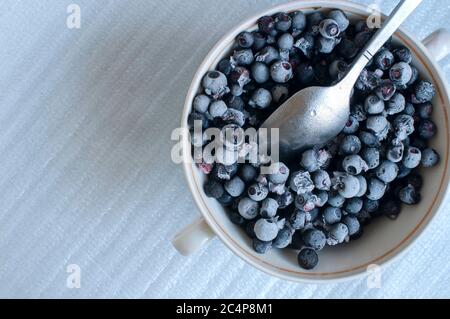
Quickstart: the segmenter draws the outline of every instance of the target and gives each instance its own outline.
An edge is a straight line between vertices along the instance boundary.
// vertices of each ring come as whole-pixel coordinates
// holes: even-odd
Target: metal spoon
[[[266,121],[261,128],[279,128],[279,154],[281,159],[288,160],[303,150],[318,145],[324,145],[340,133],[348,121],[350,112],[350,100],[353,88],[361,73],[371,59],[423,0],[402,0],[385,22],[383,27],[375,34],[359,55],[344,78],[334,86],[328,87],[309,87],[298,92],[277,109]],[[276,141],[271,141],[273,155],[273,147],[277,145]],[[271,139],[270,130],[267,138]]]

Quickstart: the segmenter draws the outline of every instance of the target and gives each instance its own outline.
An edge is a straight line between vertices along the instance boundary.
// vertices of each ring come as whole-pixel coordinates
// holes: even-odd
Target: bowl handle
[[[198,249],[215,236],[215,234],[203,218],[200,218],[185,228],[180,232],[172,239],[172,243],[175,248],[178,252],[184,256],[188,256],[192,254],[198,250]]]
[[[442,60],[450,54],[450,31],[443,29],[438,29],[423,40],[423,44],[427,47],[428,51],[438,62]]]

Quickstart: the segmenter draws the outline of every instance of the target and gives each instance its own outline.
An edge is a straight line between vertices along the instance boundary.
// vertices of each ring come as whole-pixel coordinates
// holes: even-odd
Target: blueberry
[[[293,75],[292,67],[290,63],[288,62],[282,61],[278,61],[273,64],[270,68],[270,73],[273,80],[278,83],[285,83],[292,79]]]
[[[199,95],[194,98],[193,106],[194,110],[200,113],[204,113],[208,110],[210,103],[211,102],[209,97],[205,95]]]
[[[343,223],[339,223],[332,226],[331,227],[328,234],[329,236],[327,243],[331,246],[332,246],[343,243],[346,239],[349,234],[349,230],[347,226]]]
[[[363,159],[367,164],[369,168],[370,169],[374,169],[378,167],[380,163],[380,154],[378,149],[376,148],[366,148],[361,152],[361,156]]]
[[[331,180],[329,174],[324,170],[319,170],[314,173],[313,174],[313,178],[314,184],[316,189],[321,190],[327,191],[330,190],[331,184]]]
[[[389,123],[386,118],[386,117],[379,115],[375,116],[372,116],[368,117],[366,124],[367,129],[370,131],[379,139],[386,135],[386,134],[389,129]]]
[[[349,66],[345,61],[340,60],[336,60],[332,62],[329,67],[329,72],[330,76],[334,79],[341,79],[345,75],[347,71]]]
[[[243,226],[244,225],[246,221],[240,214],[235,212],[231,212],[229,216],[232,223],[239,226]]]
[[[420,149],[421,151],[427,148],[428,142],[425,140],[420,138],[416,138],[411,142],[411,146],[413,146]]]
[[[286,13],[282,12],[282,13],[277,14],[274,21],[275,21],[275,28],[279,31],[283,32],[287,32],[291,27],[292,23],[292,20],[290,16]]]
[[[370,93],[371,92],[380,86],[384,82],[376,75],[377,74],[366,69],[364,69],[360,75],[356,83],[355,82],[355,87],[359,90],[366,93]]]
[[[368,199],[376,201],[376,200],[380,200],[385,194],[387,187],[385,183],[381,181],[377,178],[374,177],[369,179],[368,184],[368,191],[366,195]]]
[[[269,191],[267,187],[259,183],[254,183],[256,184],[252,184],[248,189],[248,196],[253,200],[257,202],[263,201],[268,195]]]
[[[413,116],[415,115],[415,108],[413,104],[408,102],[406,102],[406,104],[405,108],[403,112],[408,115]]]
[[[380,204],[378,200],[371,200],[367,198],[365,200],[364,198],[363,209],[363,210],[368,212],[368,213],[372,214],[378,211],[380,206]]]
[[[399,171],[398,178],[400,179],[405,177],[409,175],[412,171],[412,169],[408,168],[406,168],[403,164],[399,164]]]
[[[395,59],[393,54],[389,50],[383,49],[377,53],[374,58],[374,62],[377,68],[384,70],[388,70],[394,63]]]
[[[350,155],[345,157],[342,163],[342,166],[345,172],[352,175],[358,175],[363,172],[365,172],[368,170],[368,166],[366,162],[358,155]]]
[[[279,205],[280,210],[281,209],[285,209],[286,208],[293,203],[294,199],[294,198],[293,194],[289,191],[286,191],[286,192],[282,194],[277,196],[276,199]]]
[[[306,170],[311,173],[316,171],[318,170],[325,165],[330,158],[331,156],[327,152],[323,151],[324,150],[318,151],[313,149],[305,151],[302,155],[301,166]]]
[[[245,189],[245,184],[239,177],[235,176],[234,178],[229,181],[227,181],[224,185],[225,190],[232,196],[234,197],[238,197],[243,194],[243,193]]]
[[[434,85],[427,81],[420,81],[415,85],[414,90],[414,96],[415,100],[419,103],[422,103],[431,102],[434,97],[436,93],[436,89],[435,89]]]
[[[265,198],[267,199],[264,199],[261,206],[260,215],[264,218],[272,218],[276,216],[277,211],[279,207],[278,203],[275,199],[269,198]]]
[[[252,77],[256,82],[261,84],[266,82],[269,80],[270,76],[270,72],[268,67],[265,63],[259,62],[257,62],[252,65],[251,69],[251,73]]]
[[[229,92],[227,77],[222,73],[218,71],[209,71],[204,77],[202,83],[203,86],[207,95],[214,97],[215,99],[220,98]]]
[[[419,135],[420,137],[426,140],[428,140],[432,138],[436,135],[437,131],[436,125],[435,125],[433,121],[429,120],[422,120],[419,125],[418,129]]]
[[[209,179],[204,186],[204,190],[206,195],[209,197],[217,199],[221,197],[224,193],[224,189],[223,185],[219,182],[215,180],[211,179]]]
[[[263,33],[256,31],[252,33],[254,42],[252,48],[253,48],[255,52],[257,52],[264,48],[266,45],[266,41],[267,41],[266,37]]]
[[[406,101],[405,97],[401,94],[399,93],[395,93],[392,98],[388,101],[386,110],[388,115],[394,115],[400,113],[404,111],[406,106]]]
[[[411,185],[417,189],[421,189],[423,185],[423,179],[420,175],[416,174],[412,175],[411,175],[407,178],[407,182],[410,186]]]
[[[332,225],[337,223],[341,221],[342,216],[342,212],[340,208],[330,206],[325,208],[322,214],[323,214],[324,221],[329,225]]]
[[[378,138],[372,133],[370,132],[364,131],[360,131],[359,133],[359,137],[362,143],[367,146],[370,147],[379,147],[380,145]]]
[[[250,48],[253,46],[254,42],[254,36],[252,33],[245,31],[244,31],[237,36],[237,42],[241,48]]]
[[[363,48],[368,42],[371,38],[373,34],[371,31],[362,31],[355,35],[354,41],[355,45],[359,48]]]
[[[265,63],[268,65],[275,61],[276,59],[277,61],[280,57],[279,51],[275,49],[275,48],[271,46],[267,46],[259,52],[256,56],[256,61]]]
[[[290,51],[293,47],[294,43],[294,39],[292,35],[288,33],[286,33],[279,37],[277,44],[280,50],[285,50]]]
[[[343,207],[344,204],[346,200],[342,195],[337,192],[331,192],[329,193],[328,204],[334,207],[340,208]]]
[[[295,33],[299,33],[303,31],[306,27],[307,23],[305,14],[302,12],[299,11],[291,13],[292,23],[292,28],[294,32]]]
[[[259,254],[266,254],[272,247],[272,242],[265,242],[260,240],[256,238],[254,238],[253,241],[253,249]]]
[[[408,64],[404,62],[399,62],[391,67],[389,71],[389,74],[390,78],[395,85],[406,85],[408,84],[412,77],[412,69],[409,64]]]
[[[438,153],[434,150],[430,148],[427,148],[422,151],[422,158],[421,162],[422,166],[428,168],[436,166],[439,162],[440,161],[440,157]]]
[[[191,128],[195,126],[195,124],[197,121],[201,122],[201,125],[203,129],[207,129],[209,126],[209,122],[205,114],[196,112],[194,111],[189,114],[188,120],[188,124]]]
[[[271,105],[272,101],[272,97],[271,93],[267,89],[261,88],[260,88],[253,92],[251,99],[248,103],[249,105],[256,108],[263,109],[267,108]]]
[[[238,210],[241,216],[248,220],[251,220],[257,217],[259,210],[259,206],[258,202],[254,201],[247,197],[244,197],[239,201],[238,206]]]
[[[313,50],[315,45],[315,37],[310,33],[304,33],[302,37],[301,37],[294,43],[294,47],[298,48],[306,57],[312,57]]]
[[[230,75],[231,72],[233,68],[233,64],[231,63],[230,59],[223,59],[218,63],[217,70],[226,75],[226,76]]]
[[[346,134],[355,134],[359,129],[359,122],[356,117],[352,116],[350,116],[348,121],[347,121],[346,125],[343,130],[343,133]],[[358,140],[360,141],[359,138]]]
[[[286,101],[289,96],[289,90],[286,86],[281,84],[276,84],[278,85],[273,86],[271,90],[272,98],[273,98],[273,102],[278,104],[283,102]]]
[[[338,43],[339,42],[337,39],[333,38],[327,38],[322,36],[318,38],[317,48],[319,53],[326,54],[330,54],[334,49]]]
[[[214,101],[209,107],[209,114],[214,118],[220,118],[225,114],[228,109],[228,108],[225,102],[221,100],[217,100],[219,101]]]
[[[296,77],[299,83],[303,85],[309,85],[314,79],[314,69],[309,63],[305,62],[304,63],[300,63],[297,67],[295,71]]]
[[[237,84],[242,87],[243,87],[251,81],[250,77],[250,73],[249,70],[244,67],[242,67],[238,66],[232,70],[229,77],[231,82]]]
[[[354,176],[345,174],[344,176],[343,174],[341,181],[341,185],[338,191],[341,196],[347,199],[353,198],[353,197],[357,196],[360,190],[360,186],[359,179]]]
[[[267,242],[271,241],[276,238],[277,235],[279,230],[277,224],[269,220],[265,219],[260,219],[255,223],[254,227],[254,231],[257,239]]]
[[[346,201],[345,207],[344,209],[347,213],[356,215],[356,214],[360,213],[363,207],[363,200],[360,198],[353,198]]]
[[[364,121],[367,119],[367,115],[363,105],[361,104],[353,104],[351,107],[351,116],[355,118],[360,122]]]
[[[396,116],[393,122],[394,131],[397,138],[402,141],[404,140],[413,133],[415,129],[414,126],[414,119],[412,116],[405,114],[401,114]]]
[[[375,92],[377,96],[385,101],[387,101],[391,99],[395,93],[396,92],[396,88],[394,84],[391,80],[381,80],[379,84],[375,91]]]
[[[388,160],[386,160],[381,163],[381,165],[377,168],[376,173],[376,177],[377,175],[378,179],[387,184],[392,182],[397,178],[399,170],[398,166],[394,163]]]
[[[357,136],[351,135],[347,135],[349,136],[345,136],[340,145],[340,154],[343,155],[354,155],[359,153],[362,147],[362,145],[360,140]]]
[[[304,248],[299,252],[298,257],[298,263],[300,267],[306,270],[310,270],[314,269],[317,265],[319,260],[317,252],[313,249],[309,248]]]
[[[317,207],[322,207],[327,203],[329,198],[328,191],[318,191],[316,194],[317,199],[316,206]]]
[[[360,224],[358,220],[358,218],[351,216],[345,216],[342,221],[347,227],[348,229],[348,235],[351,236],[352,236],[358,233],[360,230],[361,225]]]
[[[220,203],[225,206],[230,206],[233,202],[235,198],[231,196],[231,195],[226,192],[224,192],[224,193],[221,197],[217,199],[219,203]]]
[[[335,20],[331,19],[326,19],[321,21],[319,27],[319,31],[322,36],[323,37],[329,39],[333,39],[339,36],[339,35],[341,31],[338,24]]]
[[[367,191],[367,181],[365,177],[361,175],[356,176],[356,177],[358,180],[359,181],[360,189],[356,197],[361,197],[365,195]]]
[[[426,120],[430,119],[433,112],[433,106],[431,103],[427,102],[428,103],[423,103],[418,105],[417,108],[418,114],[420,118]]]
[[[274,248],[282,249],[287,247],[291,244],[292,240],[293,233],[289,227],[285,227],[279,231],[277,237],[274,239],[272,244]]]
[[[226,98],[225,101],[229,108],[232,108],[238,110],[242,112],[243,111],[245,107],[245,103],[243,99],[240,97],[231,95]]]
[[[419,203],[421,199],[421,196],[414,186],[410,185],[408,185],[400,190],[399,195],[399,199],[404,203],[408,205],[415,205]]]
[[[290,216],[289,221],[289,222],[291,226],[294,230],[299,230],[304,228],[306,223],[306,221],[307,213],[301,210],[296,209]]]
[[[247,66],[252,64],[254,60],[254,55],[252,50],[250,49],[244,49],[240,50],[237,50],[234,52],[233,57],[237,64],[243,66]]]
[[[242,87],[238,84],[232,84],[231,87],[230,92],[233,96],[238,97],[240,97],[244,92],[243,87]]]
[[[235,124],[239,126],[240,127],[244,126],[245,124],[246,119],[244,113],[238,110],[229,107],[222,117],[223,121],[229,124]]]
[[[311,193],[305,193],[303,194],[298,194],[296,195],[294,205],[295,203],[295,207],[303,211],[308,212],[314,209],[318,200],[316,195],[314,195]]]
[[[340,56],[346,59],[353,59],[358,53],[358,49],[353,41],[349,40],[351,39],[344,38],[337,47],[337,50]]]
[[[235,176],[238,168],[237,165],[231,165],[227,166],[219,163],[216,163],[213,168],[210,175],[212,178],[218,181],[228,181]]]
[[[402,161],[404,154],[405,146],[403,142],[398,140],[399,139],[393,139],[389,145],[388,146],[386,152],[386,156],[388,160],[394,163],[398,163]]]
[[[401,203],[396,200],[392,199],[383,203],[380,209],[383,214],[387,217],[393,220],[397,219],[397,218],[401,211]]]
[[[376,95],[369,95],[366,99],[364,103],[364,107],[367,114],[373,115],[382,114],[385,109],[385,104],[383,100],[381,99]]]
[[[268,175],[268,179],[273,183],[278,184],[282,184],[286,182],[288,180],[290,172],[289,168],[283,163],[279,162],[280,163],[274,163],[271,165],[271,169],[273,169],[272,173]]]
[[[331,19],[333,19],[338,25],[341,32],[342,32],[346,31],[350,24],[350,22],[347,17],[345,13],[341,10],[337,9],[333,10],[328,14],[328,18]]]
[[[254,226],[256,222],[255,220],[251,220],[253,221],[248,221],[244,228],[245,232],[249,238],[254,239],[256,238],[256,236],[254,232]]]
[[[315,11],[310,13],[306,16],[307,25],[308,29],[312,30],[315,27],[319,26],[320,22],[325,18],[323,13],[319,11]]]
[[[262,16],[258,21],[258,27],[261,32],[270,35],[274,35],[275,32],[276,34],[275,26],[275,22],[272,16]]]
[[[412,75],[411,79],[408,83],[407,85],[408,87],[412,86],[416,83],[419,78],[419,72],[417,68],[413,66],[411,66],[412,71]]]
[[[325,246],[326,242],[326,238],[325,234],[321,231],[316,229],[310,229],[305,231],[302,235],[302,239],[304,244],[308,247],[318,251],[322,250]]]
[[[402,162],[405,167],[411,169],[413,169],[419,166],[421,162],[422,156],[421,152],[418,148],[412,147],[408,147],[405,155]]]
[[[408,63],[408,64],[412,62],[412,56],[411,51],[407,48],[402,46],[398,48],[393,51],[395,57],[398,61]]]

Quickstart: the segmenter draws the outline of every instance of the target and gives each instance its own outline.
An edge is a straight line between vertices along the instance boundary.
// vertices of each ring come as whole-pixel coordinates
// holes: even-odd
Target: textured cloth
[[[450,235],[450,220],[448,204],[410,251],[383,271],[381,289],[367,289],[365,278],[337,284],[321,285],[294,284],[271,277],[251,267],[234,255],[218,240],[213,240],[197,254],[189,258],[180,257],[170,244],[171,237],[199,215],[185,183],[182,168],[170,161],[170,133],[178,126],[186,92],[197,67],[218,39],[243,19],[282,1],[268,0],[194,0],[74,1],[81,7],[81,29],[70,29],[66,27],[67,7],[72,1],[62,0],[17,1],[2,0],[0,7],[0,297],[64,297],[187,298],[246,297],[251,298],[450,297]],[[446,0],[426,0],[404,26],[421,39],[450,20],[450,2]],[[79,265],[81,272],[80,289],[69,289],[66,284],[69,264]],[[388,13],[398,1],[380,1],[383,10]],[[441,64],[450,81],[450,58]]]

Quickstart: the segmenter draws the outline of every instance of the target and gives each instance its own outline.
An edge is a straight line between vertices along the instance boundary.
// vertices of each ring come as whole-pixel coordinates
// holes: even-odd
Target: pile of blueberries
[[[420,166],[433,167],[439,163],[439,154],[428,146],[428,141],[436,135],[436,124],[431,120],[435,90],[432,83],[422,80],[417,69],[412,64],[412,54],[408,48],[394,45],[389,40],[362,73],[354,88],[350,118],[342,133],[326,146],[309,150],[299,155],[296,163],[268,163],[262,160],[258,163],[203,163],[198,166],[209,177],[204,187],[206,194],[228,207],[231,221],[241,226],[253,241],[255,252],[263,254],[274,248],[291,248],[299,251],[298,262],[303,269],[313,269],[318,263],[318,252],[327,245],[334,246],[361,238],[364,226],[380,215],[396,220],[404,205],[416,205],[421,199],[420,192],[423,181],[417,170]],[[231,56],[221,61],[215,70],[207,73],[202,80],[203,91],[195,99],[189,120],[192,127],[195,121],[202,121],[203,128],[215,127],[220,129],[230,125],[246,129],[251,127],[258,128],[286,99],[305,87],[316,85],[324,86],[333,84],[344,76],[349,66],[376,30],[370,30],[364,20],[351,24],[343,11],[333,10],[326,13],[319,11],[307,14],[301,12],[283,13],[259,18],[257,31],[240,33]],[[277,169],[272,174],[260,175],[261,166],[270,164]],[[214,141],[203,140],[200,147]]]

